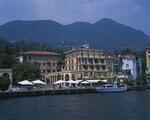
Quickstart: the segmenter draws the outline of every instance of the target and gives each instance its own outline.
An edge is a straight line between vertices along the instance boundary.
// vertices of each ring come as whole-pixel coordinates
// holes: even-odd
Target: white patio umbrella
[[[33,81],[32,82],[32,83],[37,84],[45,85],[46,83],[40,80],[35,80]]]
[[[109,81],[105,79],[100,81],[107,83]]]
[[[66,81],[60,80],[53,83],[54,84],[59,84],[66,83]]]
[[[65,82],[67,83],[74,84],[78,84],[78,81],[70,80]]]
[[[29,80],[26,80],[18,82],[18,84],[23,85],[35,85],[33,83],[28,81]]]
[[[91,83],[87,81],[83,81],[83,82],[80,83],[82,84],[89,84]]]
[[[100,81],[101,80],[85,80],[88,82],[92,83],[96,83]]]
[[[79,83],[84,80],[76,80],[77,83]]]

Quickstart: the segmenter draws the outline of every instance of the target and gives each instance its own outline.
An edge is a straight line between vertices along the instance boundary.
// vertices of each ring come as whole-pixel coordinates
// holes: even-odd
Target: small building
[[[108,68],[109,72],[109,76],[112,76],[113,78],[117,76],[115,75],[118,75],[122,73],[122,60],[120,55],[117,56],[113,55],[107,55],[106,57],[106,61]]]
[[[140,58],[133,55],[125,55],[127,56],[122,56],[122,69],[125,75],[126,74],[127,75],[129,80],[135,80],[139,77],[141,77],[142,73],[142,68],[141,59]]]

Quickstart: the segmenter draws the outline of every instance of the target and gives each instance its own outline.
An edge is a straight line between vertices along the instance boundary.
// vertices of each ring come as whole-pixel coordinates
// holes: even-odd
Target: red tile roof
[[[29,51],[25,52],[19,54],[21,55],[41,55],[39,56],[43,55],[41,56],[47,56],[56,55],[57,56],[62,54],[60,54],[55,52],[43,51]]]

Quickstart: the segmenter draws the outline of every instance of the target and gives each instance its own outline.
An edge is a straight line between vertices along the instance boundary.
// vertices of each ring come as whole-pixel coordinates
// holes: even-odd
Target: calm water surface
[[[71,95],[49,96],[31,97],[10,99],[0,100],[0,120],[150,120],[150,90],[145,90],[147,91],[133,91],[122,93],[111,93],[89,94]]]

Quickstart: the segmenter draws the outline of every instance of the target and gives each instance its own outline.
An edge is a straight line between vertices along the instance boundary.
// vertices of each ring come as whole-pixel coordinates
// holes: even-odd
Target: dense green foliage
[[[132,49],[127,48],[121,51],[121,55],[136,55],[136,51]]]
[[[30,81],[40,78],[40,71],[39,67],[36,66],[28,63],[22,63],[15,65],[13,68],[13,77],[14,83],[18,83],[19,81],[26,80],[32,80]]]
[[[11,68],[12,66],[15,62],[14,61],[13,50],[12,45],[7,42],[3,41],[5,40],[0,40],[0,68]]]
[[[23,40],[19,41],[13,43],[13,48],[15,53],[19,53],[20,51],[24,52],[22,51],[35,50],[41,50],[52,51],[52,49],[51,45],[44,43],[40,43],[30,42]]]
[[[146,51],[142,51],[144,52],[141,52],[140,57],[141,57],[142,65],[142,74],[141,79],[137,81],[137,85],[138,84],[144,85],[147,84],[146,75]]]
[[[6,76],[0,76],[0,90],[3,91],[7,90],[9,86],[10,82],[9,78]]]
[[[11,47],[11,44],[5,40],[4,40],[0,38],[0,53],[4,52],[6,47],[7,46]]]

